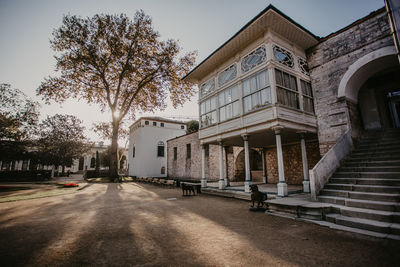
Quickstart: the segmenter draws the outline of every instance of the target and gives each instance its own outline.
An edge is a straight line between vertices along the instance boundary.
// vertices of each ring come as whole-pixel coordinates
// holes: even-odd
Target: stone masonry
[[[351,129],[353,138],[360,135],[361,125],[358,108],[354,103],[338,98],[338,88],[341,80],[351,64],[352,64],[358,59],[380,48],[393,45],[393,40],[390,32],[390,28],[385,10],[381,9],[366,17],[357,21],[345,28],[322,39],[320,43],[307,51],[307,55],[315,102],[315,109],[318,121],[318,135],[320,146],[320,152],[323,155],[333,146],[341,135],[349,128]]]

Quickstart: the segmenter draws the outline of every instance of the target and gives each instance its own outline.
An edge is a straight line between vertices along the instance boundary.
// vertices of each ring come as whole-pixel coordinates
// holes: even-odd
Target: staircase
[[[340,167],[333,175],[320,193],[319,201],[332,204],[332,207],[329,213],[325,214],[325,220],[346,227],[356,228],[378,233],[396,236],[400,236],[400,129],[388,129],[383,131],[375,131],[367,132],[361,139],[356,148],[345,160]]]

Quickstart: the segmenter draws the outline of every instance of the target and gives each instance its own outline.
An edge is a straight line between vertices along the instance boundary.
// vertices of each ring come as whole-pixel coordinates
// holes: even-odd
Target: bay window
[[[309,112],[314,113],[313,97],[311,85],[310,83],[303,80],[300,80],[303,98],[303,110]]]
[[[229,88],[228,88],[219,94],[218,98],[219,100],[219,108],[220,122],[224,121],[237,116],[240,115],[240,105],[239,96],[238,85],[235,85]]]
[[[268,75],[268,71],[264,70],[244,80],[242,84],[243,92],[243,108],[245,113],[271,103],[271,92]]]
[[[215,96],[203,101],[200,105],[200,118],[201,128],[206,127],[211,125],[217,122],[216,102],[216,98]]]
[[[296,79],[296,77],[280,70],[276,69],[275,70],[276,85],[277,95],[277,99],[279,104],[282,104],[296,109],[300,109],[299,102],[299,96],[297,84]]]

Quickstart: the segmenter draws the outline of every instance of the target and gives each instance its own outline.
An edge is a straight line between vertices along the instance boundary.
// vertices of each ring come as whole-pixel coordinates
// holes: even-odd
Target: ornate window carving
[[[218,85],[221,86],[232,80],[236,78],[237,74],[237,69],[236,64],[234,64],[232,65],[220,73],[218,77]]]
[[[215,81],[213,77],[212,79],[211,79],[203,84],[201,87],[201,97],[205,96],[211,92],[215,90]]]
[[[302,58],[298,58],[298,62],[299,66],[300,69],[303,74],[309,75],[309,70],[308,65],[306,60]]]
[[[292,54],[288,51],[280,47],[276,46],[274,46],[273,49],[274,56],[276,60],[280,63],[285,65],[291,68],[293,68],[294,64],[294,62]]]
[[[241,64],[241,68],[243,72],[246,72],[259,65],[262,63],[266,60],[266,50],[264,46],[261,46],[243,58]]]

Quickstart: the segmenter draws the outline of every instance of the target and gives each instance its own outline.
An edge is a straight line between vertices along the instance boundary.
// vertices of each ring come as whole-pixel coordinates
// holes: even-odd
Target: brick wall
[[[351,65],[358,59],[380,48],[393,45],[393,41],[390,30],[386,13],[381,10],[374,13],[340,32],[329,36],[307,52],[308,61],[315,102],[315,109],[318,121],[318,135],[320,146],[320,151],[323,156],[336,142],[339,137],[349,128],[351,128],[353,137],[357,137],[362,128],[360,123],[361,119],[356,105],[343,99],[338,99],[338,87],[343,76]]]

